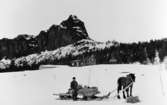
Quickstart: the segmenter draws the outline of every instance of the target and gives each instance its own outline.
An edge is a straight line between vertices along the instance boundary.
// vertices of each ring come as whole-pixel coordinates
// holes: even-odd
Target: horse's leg
[[[123,98],[125,99],[126,98],[125,93],[125,89],[124,91],[125,87],[123,87]]]
[[[129,97],[129,88],[126,89],[127,97]]]
[[[131,85],[130,88],[130,96],[132,96],[132,91],[133,85]]]

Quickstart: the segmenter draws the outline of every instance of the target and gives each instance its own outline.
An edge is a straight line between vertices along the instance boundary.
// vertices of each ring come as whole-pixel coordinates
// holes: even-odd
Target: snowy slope
[[[33,54],[23,57],[17,58],[15,61],[15,65],[18,66],[23,66],[24,63],[28,64],[30,66],[33,64],[38,64],[43,61],[49,60],[53,60],[62,58],[66,57],[66,56],[71,54],[72,56],[76,56],[84,53],[88,51],[88,52],[90,51],[94,51],[106,48],[113,46],[113,43],[112,42],[108,42],[106,43],[93,41],[93,40],[84,39],[82,40],[77,42],[73,44],[68,45],[64,47],[59,48],[53,51],[46,51],[42,52],[39,54]]]
[[[69,87],[70,82],[72,77],[75,76],[80,84],[84,85],[97,86],[101,92],[101,94],[105,94],[110,91],[114,90],[116,87],[116,82],[117,78],[123,75],[126,75],[126,72],[132,72],[136,74],[136,81],[134,85],[134,96],[139,96],[141,102],[136,105],[167,105],[165,100],[167,97],[163,92],[162,83],[160,77],[164,77],[160,75],[162,70],[165,77],[165,72],[161,65],[147,65],[131,64],[129,65],[98,65],[82,67],[55,66],[52,68],[44,68],[40,70],[36,71],[31,71],[4,73],[0,73],[0,104],[3,105],[68,105],[107,105],[122,105],[127,104],[124,99],[119,100],[114,97],[116,93],[111,94],[110,98],[102,101],[79,101],[73,102],[72,100],[68,101],[57,100],[58,97],[51,94],[66,92]]]

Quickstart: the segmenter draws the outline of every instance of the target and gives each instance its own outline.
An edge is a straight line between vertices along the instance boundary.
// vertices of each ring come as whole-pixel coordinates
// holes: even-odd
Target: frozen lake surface
[[[0,74],[0,104],[3,105],[94,105],[121,105],[128,104],[124,99],[118,100],[115,96],[116,92],[112,93],[109,98],[101,101],[82,101],[62,100],[57,100],[58,96],[52,95],[55,93],[59,93],[66,92],[70,85],[73,76],[75,76],[79,84],[93,86],[97,86],[101,92],[100,95],[105,94],[117,88],[117,80],[120,76],[125,75],[129,72],[135,73],[136,77],[136,82],[134,83],[133,94],[134,96],[138,96],[141,101],[140,103],[135,103],[138,105],[167,105],[166,99],[167,99],[166,93],[167,87],[167,71],[162,64],[156,65],[150,65],[130,64],[125,65],[98,65],[82,67],[73,67],[63,66],[45,67],[40,69],[42,70],[32,71],[15,72],[3,73]]]

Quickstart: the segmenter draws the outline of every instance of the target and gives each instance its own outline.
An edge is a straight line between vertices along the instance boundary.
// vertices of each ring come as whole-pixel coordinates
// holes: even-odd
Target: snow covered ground
[[[102,101],[73,101],[57,100],[58,96],[52,95],[55,93],[59,93],[66,92],[69,87],[71,81],[73,76],[76,76],[77,81],[81,84],[84,85],[97,86],[101,92],[101,95],[109,92],[115,89],[117,85],[117,78],[123,75],[126,75],[126,72],[131,72],[136,74],[136,81],[134,85],[133,94],[134,96],[138,96],[141,101],[140,103],[136,103],[136,105],[167,105],[167,101],[164,99],[167,99],[167,93],[165,93],[167,89],[167,78],[166,80],[167,75],[167,71],[162,64],[156,65],[148,65],[132,64],[127,65],[98,65],[82,67],[78,67],[58,66],[50,67],[35,71],[14,72],[8,73],[0,73],[0,104],[3,105],[68,105],[90,105],[94,104],[99,105],[122,105],[127,104],[124,99],[119,100],[115,97],[116,92],[111,94],[110,98]]]

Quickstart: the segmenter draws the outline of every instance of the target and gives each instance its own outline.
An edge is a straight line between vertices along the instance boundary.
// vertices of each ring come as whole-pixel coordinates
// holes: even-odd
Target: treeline
[[[65,58],[63,58],[59,60],[56,61],[58,65],[59,64],[70,64],[71,61],[76,60],[81,60],[88,57],[92,55],[94,55],[97,64],[110,64],[114,63],[119,64],[126,64],[138,62],[142,64],[154,63],[157,62],[155,58],[157,57],[159,60],[159,62],[162,62],[165,56],[167,56],[167,40],[165,39],[161,40],[151,40],[147,42],[148,41],[143,42],[131,43],[120,43],[115,41],[113,46],[111,46],[111,47],[99,50],[87,50],[84,54],[76,56],[69,55]]]

